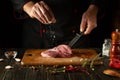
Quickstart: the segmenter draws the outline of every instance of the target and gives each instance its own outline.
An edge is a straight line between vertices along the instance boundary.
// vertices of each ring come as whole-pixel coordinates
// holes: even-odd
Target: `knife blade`
[[[80,38],[81,37],[82,37],[84,33],[82,32],[80,32],[75,34],[77,35],[67,44],[71,47],[73,47],[73,46]]]

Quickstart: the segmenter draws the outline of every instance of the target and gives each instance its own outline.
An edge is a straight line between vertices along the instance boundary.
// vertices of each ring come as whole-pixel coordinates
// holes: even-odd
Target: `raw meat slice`
[[[59,45],[56,47],[59,53],[59,56],[62,57],[71,57],[72,53],[72,52],[71,48],[67,45],[61,44],[63,45]]]
[[[46,50],[42,52],[41,51],[41,56],[44,57],[57,57],[58,53],[57,50],[53,49],[50,49]]]
[[[72,55],[72,49],[67,45],[62,44],[60,45],[59,45],[51,49],[46,50],[41,53],[41,56],[44,57],[55,57],[53,58],[57,57],[60,57],[65,58],[73,56]]]

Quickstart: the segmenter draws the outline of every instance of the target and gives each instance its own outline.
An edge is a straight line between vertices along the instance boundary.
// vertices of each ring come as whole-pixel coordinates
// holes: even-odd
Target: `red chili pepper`
[[[110,61],[109,65],[110,67],[120,69],[120,60],[115,58],[112,58]]]
[[[66,71],[74,71],[74,67],[72,66],[66,66]]]
[[[86,69],[79,66],[66,66],[66,71],[80,71],[85,73],[89,75],[89,73]]]

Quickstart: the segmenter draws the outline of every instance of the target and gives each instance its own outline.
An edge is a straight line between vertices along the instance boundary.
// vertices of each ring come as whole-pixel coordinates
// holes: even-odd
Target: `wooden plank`
[[[46,58],[41,56],[41,52],[45,50],[43,49],[30,49],[26,50],[22,59],[21,64],[24,65],[81,65],[84,59],[90,59],[94,58],[97,54],[97,52],[95,50],[91,49],[72,49],[73,53],[73,56],[69,58]],[[97,64],[99,64],[98,61]]]

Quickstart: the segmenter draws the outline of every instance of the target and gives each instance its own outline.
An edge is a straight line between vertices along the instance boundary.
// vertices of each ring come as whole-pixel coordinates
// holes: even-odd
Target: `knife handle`
[[[76,33],[76,36],[70,41],[68,45],[71,47],[75,44],[84,33],[82,32]]]

